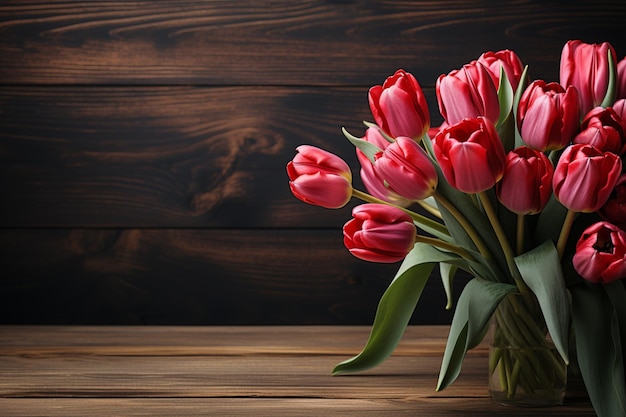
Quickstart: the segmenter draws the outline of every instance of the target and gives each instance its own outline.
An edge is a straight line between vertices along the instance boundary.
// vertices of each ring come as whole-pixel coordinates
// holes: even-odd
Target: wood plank
[[[29,358],[72,355],[133,356],[190,356],[213,355],[231,356],[252,355],[353,355],[361,349],[369,334],[371,326],[317,326],[313,325],[299,326],[280,325],[250,326],[41,326],[30,325],[26,326],[13,325],[0,327],[0,356],[25,356]],[[447,325],[434,326],[409,326],[394,352],[394,356],[437,356],[442,354],[449,329]],[[472,352],[485,354],[487,347],[483,344],[475,348]]]
[[[290,193],[285,167],[295,154],[295,147],[305,143],[322,147],[345,158],[353,167],[356,186],[361,188],[354,148],[340,132],[343,125],[359,136],[365,132],[361,120],[372,120],[367,102],[367,88],[260,88],[128,87],[97,88],[93,87],[0,87],[0,193],[3,197],[0,213],[0,227],[341,227],[350,217],[349,208],[339,211],[319,209],[300,202]]]
[[[198,416],[240,417],[245,415],[274,417],[289,416],[316,417],[323,415],[342,417],[356,416],[363,417],[378,417],[384,415],[391,415],[399,417],[414,417],[418,415],[431,417],[468,416],[518,417],[559,416],[596,417],[590,406],[570,405],[538,410],[534,408],[514,408],[495,405],[485,398],[448,398],[443,401],[437,398],[416,398],[410,397],[399,399],[342,399],[338,400],[310,398],[233,398],[207,399],[203,398],[131,399],[82,399],[64,398],[46,399],[28,398],[24,399],[0,398],[0,407],[9,415],[16,417],[42,416],[63,417],[84,416],[86,410],[94,417],[122,414],[126,416],[134,416],[169,417],[175,415]]]
[[[333,365],[344,358],[341,350],[353,348],[369,334],[366,326],[149,327],[3,326],[0,330],[0,408],[11,415],[77,415],[80,409],[89,409],[91,415],[117,414],[132,415],[193,415],[200,410],[205,415],[314,415],[324,412],[333,415],[378,415],[393,412],[444,416],[464,414],[473,415],[536,415],[537,409],[505,408],[491,404],[486,391],[486,344],[468,352],[461,374],[452,386],[442,392],[435,392],[434,387],[447,331],[447,326],[410,326],[394,354],[379,367],[353,376],[331,377],[329,372]],[[565,406],[542,409],[542,415],[592,416],[593,412],[587,400],[575,390],[568,394]]]
[[[230,229],[6,229],[0,231],[0,323],[83,324],[371,324],[380,297],[398,268],[397,264],[375,264],[356,259],[345,250],[339,229],[244,230]],[[415,315],[415,323],[448,323],[452,313],[444,309],[445,297],[440,280],[433,275]],[[460,277],[455,288],[457,295],[467,278]]]
[[[486,50],[513,49],[531,66],[531,73],[537,78],[556,79],[558,69],[557,62],[562,46],[570,38],[585,38],[587,42],[612,41],[622,57],[626,50],[626,42],[621,36],[626,7],[622,1],[570,2],[567,7],[549,2],[494,3],[486,0],[467,2],[453,0],[404,2],[363,0],[347,2],[248,0],[235,2],[212,0],[166,2],[154,1],[66,1],[62,2],[7,0],[0,5],[0,78],[4,84],[189,84],[236,85],[373,85],[398,67],[420,72],[426,83],[433,83],[437,76],[475,58]]]

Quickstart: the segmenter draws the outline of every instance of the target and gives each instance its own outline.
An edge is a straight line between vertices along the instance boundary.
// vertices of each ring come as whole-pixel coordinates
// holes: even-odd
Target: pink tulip
[[[506,163],[502,180],[496,184],[497,195],[502,204],[514,213],[521,214],[536,214],[544,209],[552,193],[552,177],[554,170],[550,161],[542,152],[526,147],[520,147],[508,153],[506,159]]]
[[[482,115],[494,123],[498,121],[500,111],[496,87],[493,82],[489,71],[480,63],[474,61],[465,65],[459,70],[453,70],[447,75],[441,75],[436,81],[436,93],[440,111],[446,122],[451,126],[465,118],[475,118]]]
[[[606,203],[621,173],[622,164],[620,159],[616,154],[609,152],[603,152],[590,145],[582,144],[574,144],[565,149],[558,162],[553,177],[553,188],[555,196],[566,208],[578,212],[595,212]]]
[[[353,219],[347,222],[343,227],[344,243],[350,252],[356,257],[367,261],[385,263],[392,263],[402,260],[414,246],[416,238],[416,228],[410,216],[400,209],[395,207],[382,204],[369,204],[361,204],[353,209]]]
[[[432,162],[420,145],[411,138],[400,136],[377,157],[374,168],[379,178],[383,178],[387,185],[389,190],[407,200],[421,200],[432,195],[436,188],[438,182],[437,173]]]
[[[542,80],[536,80],[529,85],[522,95],[518,106],[517,121],[522,140],[529,146],[542,151],[560,149],[566,146],[578,131],[580,118],[578,96],[577,90],[570,86],[566,90],[558,83],[547,83]]]
[[[581,124],[581,131],[575,137],[573,142],[576,143],[590,144],[601,150],[621,154],[623,150],[626,131],[626,122],[610,107],[605,108],[601,107],[596,107],[585,116]]]
[[[502,177],[506,156],[503,146],[492,122],[484,117],[465,119],[458,123],[443,129],[437,134],[433,143],[433,149],[437,160],[447,181],[454,187],[466,193],[475,193],[489,189]]]
[[[622,121],[626,121],[626,98],[624,98],[616,100],[612,107],[612,108],[615,112],[622,120]]]
[[[626,99],[626,56],[622,60],[617,63],[617,84],[616,99]]]
[[[298,199],[310,204],[332,209],[344,207],[352,197],[352,188],[351,183],[352,177],[350,169],[346,162],[334,154],[310,145],[302,145],[297,148],[298,153],[287,165],[287,172],[290,180],[289,184],[292,192]]]
[[[361,166],[360,175],[362,181],[365,187],[370,194],[384,201],[390,202],[402,206],[408,206],[411,202],[394,193],[385,185],[385,181],[376,172],[373,164],[365,154],[357,148],[356,153]],[[378,127],[369,127],[366,131],[365,135],[362,139],[373,144],[383,151],[391,144],[381,133]]]
[[[607,202],[599,209],[598,213],[603,219],[612,223],[623,229],[626,229],[626,174],[621,174]]]
[[[501,69],[503,69],[505,74],[511,85],[514,91],[516,91],[520,82],[522,74],[524,70],[524,66],[521,60],[516,53],[510,50],[502,50],[495,52],[489,51],[482,54],[477,61],[485,66],[489,71],[496,89],[499,86]]]
[[[576,251],[573,257],[573,265],[577,272],[585,279],[593,283],[609,283],[626,277],[626,232],[611,223],[605,222],[599,222],[590,226],[584,231],[576,245]]]
[[[615,51],[609,43],[593,44],[584,43],[579,40],[570,40],[565,44],[561,54],[560,69],[560,84],[565,87],[572,85],[578,90],[581,113],[585,114],[601,104],[607,92],[610,72],[608,54],[611,53],[614,65],[617,61]]]
[[[368,96],[370,108],[376,124],[392,137],[405,136],[420,140],[429,127],[430,123],[430,115],[427,102],[420,85],[413,75],[402,70],[397,70],[394,75],[387,78],[383,84],[370,88]]]

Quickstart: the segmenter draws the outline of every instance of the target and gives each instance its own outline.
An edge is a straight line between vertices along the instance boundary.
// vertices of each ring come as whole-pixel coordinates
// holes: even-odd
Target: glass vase
[[[567,380],[567,367],[550,338],[544,319],[535,296],[531,293],[527,294],[511,293],[503,299],[492,316],[490,327],[489,366],[489,389],[492,400],[498,404],[523,407],[541,407],[561,404],[565,395]]]

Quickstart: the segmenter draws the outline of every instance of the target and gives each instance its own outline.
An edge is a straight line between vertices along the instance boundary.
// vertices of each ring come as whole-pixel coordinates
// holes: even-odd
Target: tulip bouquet
[[[361,179],[368,192],[353,189],[351,169],[342,158],[316,147],[302,144],[287,168],[292,193],[304,202],[332,209],[342,208],[353,196],[366,202],[355,207],[343,230],[344,245],[355,257],[372,262],[403,262],[380,300],[369,339],[358,355],[335,366],[334,374],[362,371],[379,364],[390,355],[401,338],[428,279],[437,266],[453,315],[436,390],[447,388],[459,375],[466,352],[482,342],[492,322],[499,324],[491,336],[498,342],[526,347],[525,351],[510,353],[497,346],[490,360],[490,373],[499,378],[504,395],[513,397],[519,392],[551,392],[553,385],[563,384],[571,352],[597,414],[602,417],[626,416],[625,352],[626,348],[626,181],[622,161],[626,151],[626,58],[619,61],[610,43],[590,44],[576,40],[567,42],[562,50],[559,82],[531,81],[527,66],[510,50],[487,52],[461,68],[440,76],[436,82],[437,105],[444,123],[431,128],[429,108],[418,80],[402,69],[369,90],[369,105],[375,123],[365,122],[365,134],[359,138],[344,130],[344,134],[356,147]],[[450,289],[459,269],[472,275],[455,304]],[[537,353],[533,346],[550,343],[554,354]]]

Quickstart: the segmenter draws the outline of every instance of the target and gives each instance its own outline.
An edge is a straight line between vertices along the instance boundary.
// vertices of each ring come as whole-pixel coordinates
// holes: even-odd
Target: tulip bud
[[[612,223],[623,229],[626,229],[626,174],[622,174],[619,178],[608,200],[600,209],[598,213],[603,219]]]
[[[413,75],[402,70],[397,70],[394,75],[387,78],[383,84],[370,88],[368,96],[370,108],[376,124],[385,132],[392,137],[407,136],[419,141],[428,130],[430,123],[430,115],[427,102],[420,85]]]
[[[373,164],[367,156],[362,151],[357,148],[356,153],[361,166],[360,175],[362,181],[365,187],[370,194],[384,201],[390,202],[402,206],[407,206],[412,203],[393,192],[385,185],[385,181],[376,172]],[[362,139],[373,144],[383,151],[391,144],[381,133],[378,127],[369,127],[366,131],[365,135]]]
[[[492,122],[483,116],[472,119],[465,119],[456,124],[447,127],[441,130],[436,136],[433,143],[434,154],[448,183],[462,192],[473,193],[484,191],[492,187],[502,177],[506,156],[503,146]]]
[[[387,183],[389,190],[405,199],[415,201],[424,199],[432,195],[437,186],[438,179],[436,170],[430,159],[418,143],[407,137],[402,136],[397,138],[395,142],[389,145],[378,157],[374,165],[377,175]]]
[[[626,130],[626,122],[610,107],[605,108],[601,107],[596,107],[585,116],[581,124],[581,130],[572,141],[576,143],[591,144],[602,151],[606,151],[621,154],[624,146],[624,141]]]
[[[474,61],[465,65],[459,70],[453,70],[447,75],[441,75],[436,81],[436,93],[440,111],[446,122],[451,126],[465,118],[475,118],[482,115],[496,124],[500,115],[500,110],[496,87],[493,82],[489,71],[480,63]]]
[[[576,245],[576,250],[572,261],[575,269],[583,278],[593,283],[609,283],[626,277],[626,232],[611,223],[605,222],[599,222],[590,226],[584,231]]]
[[[361,204],[353,209],[353,219],[347,222],[343,227],[344,243],[350,252],[356,257],[367,261],[385,263],[392,263],[402,260],[413,247],[415,243],[417,230],[410,216],[400,209],[395,207],[382,204],[369,204]]]
[[[331,209],[340,208],[346,205],[352,196],[352,177],[350,169],[346,162],[334,154],[310,145],[302,145],[297,148],[298,153],[287,165],[287,172],[290,180],[289,185],[294,196],[307,203]]]
[[[502,179],[496,186],[497,195],[501,203],[511,211],[518,214],[536,214],[544,209],[552,193],[552,176],[554,170],[550,161],[542,152],[526,147],[520,147],[508,153]]]
[[[590,145],[582,144],[574,144],[565,149],[558,162],[553,175],[553,188],[555,196],[566,208],[578,212],[595,212],[606,203],[621,173],[622,162],[616,154],[609,152],[603,152]]]
[[[541,151],[556,150],[566,147],[578,131],[580,118],[578,96],[577,90],[570,86],[566,90],[558,83],[546,83],[542,80],[536,80],[529,85],[522,95],[518,106],[517,121],[521,137],[527,145]]]
[[[513,91],[516,91],[520,82],[524,70],[524,66],[521,60],[516,53],[510,50],[500,50],[502,51],[495,52],[489,51],[482,54],[477,61],[485,66],[489,71],[493,81],[494,85],[498,88],[500,81],[500,74],[502,68],[511,85]]]
[[[607,54],[611,53],[614,66],[616,62],[616,52],[609,43],[593,44],[584,43],[579,40],[570,40],[565,44],[561,54],[560,69],[560,84],[565,87],[572,85],[578,90],[581,113],[585,114],[601,104],[608,91],[609,84],[610,64]]]

